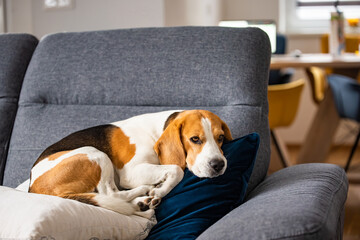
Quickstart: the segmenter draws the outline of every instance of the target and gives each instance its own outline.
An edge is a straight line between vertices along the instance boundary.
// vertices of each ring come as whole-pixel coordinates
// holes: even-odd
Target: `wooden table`
[[[313,121],[306,135],[305,140],[302,146],[298,157],[295,163],[323,162],[326,158],[331,146],[333,138],[340,121],[340,118],[337,113],[334,102],[331,90],[328,88],[325,93],[325,99],[319,104],[317,112]],[[338,57],[334,57],[329,54],[303,54],[300,56],[296,57],[292,55],[274,55],[271,59],[270,69],[290,68],[303,68],[305,69],[314,66],[325,68],[331,67],[332,68],[360,68],[360,56],[353,54],[345,54]]]
[[[277,69],[290,67],[297,68],[306,68],[314,66],[322,67],[339,68],[355,68],[360,67],[360,56],[353,54],[346,54],[336,57],[329,54],[301,54],[298,58],[293,55],[273,55],[271,59],[271,63],[270,68],[273,69]]]

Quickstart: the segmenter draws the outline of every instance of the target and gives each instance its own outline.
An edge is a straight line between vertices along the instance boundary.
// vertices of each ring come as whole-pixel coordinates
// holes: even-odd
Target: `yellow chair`
[[[345,52],[354,53],[359,50],[359,47],[360,35],[345,35]],[[323,34],[321,37],[321,52],[324,53],[329,53],[329,42],[328,38],[329,38],[328,34]]]
[[[313,101],[317,104],[318,104],[324,99],[325,93],[326,90],[328,86],[327,79],[327,75],[324,69],[317,67],[311,67],[306,69],[306,72],[311,84],[312,93]]]
[[[349,34],[345,35],[345,52],[350,53],[354,53],[359,52],[360,36],[359,34]],[[327,68],[325,73],[329,74],[334,73],[347,76],[353,78],[357,79],[358,82],[360,82],[360,68],[335,69],[331,68]],[[329,38],[328,34],[323,34],[321,37],[321,52],[324,53],[329,53]]]
[[[269,115],[269,121],[271,136],[273,142],[279,155],[281,161],[284,167],[288,167],[290,163],[286,156],[286,150],[285,146],[281,144],[280,139],[276,135],[274,129],[278,127],[285,127],[291,125],[291,124],[295,118],[298,108],[301,95],[305,82],[305,81],[301,79],[289,83],[273,85],[269,85],[268,88]]]

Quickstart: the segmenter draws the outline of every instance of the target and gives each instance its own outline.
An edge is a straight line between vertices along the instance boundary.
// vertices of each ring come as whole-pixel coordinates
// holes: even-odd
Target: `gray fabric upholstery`
[[[36,38],[30,35],[24,34],[0,34],[0,185],[2,182],[4,169],[6,161],[9,142],[12,129],[17,109],[18,99],[24,76],[34,50],[38,42]]]
[[[341,239],[343,226],[343,211],[348,185],[344,171],[335,165],[321,164],[305,164],[287,168],[265,178],[270,158],[267,95],[267,86],[270,55],[270,45],[266,34],[257,28],[238,29],[211,27],[180,27],[176,28],[153,28],[54,34],[42,39],[36,48],[37,39],[26,35],[0,37],[0,160],[2,165],[6,163],[4,175],[4,185],[14,187],[29,177],[30,169],[41,152],[52,143],[77,130],[92,126],[125,119],[138,114],[173,109],[185,109],[202,108],[215,112],[228,123],[234,138],[253,132],[259,132],[261,142],[254,170],[250,181],[247,200],[203,233],[198,239]]]
[[[219,221],[203,233],[198,239],[259,239],[338,239],[342,239],[343,210],[347,194],[348,183],[344,170],[334,165],[326,164],[305,164],[295,166],[281,170],[269,176],[251,193],[246,202]]]
[[[218,114],[227,122],[235,138],[256,131],[260,134],[262,141],[251,184],[251,188],[264,178],[267,170],[269,158],[269,144],[267,114],[267,84],[270,50],[269,42],[264,33],[257,29],[235,29],[211,27],[207,28],[195,27],[182,27],[178,28],[162,28],[119,30],[95,32],[71,33],[62,33],[48,36],[40,42],[35,52],[25,78],[20,98],[19,107],[9,151],[4,181],[5,186],[15,186],[27,178],[31,167],[37,157],[45,147],[72,132],[90,126],[121,120],[142,113],[159,111],[167,109],[206,108]]]

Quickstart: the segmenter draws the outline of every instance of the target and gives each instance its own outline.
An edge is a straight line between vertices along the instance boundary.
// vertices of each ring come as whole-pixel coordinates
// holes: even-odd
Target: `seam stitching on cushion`
[[[257,105],[247,104],[234,104],[224,105],[198,106],[182,106],[162,105],[130,105],[110,104],[65,104],[45,103],[28,103],[24,102],[26,103],[20,103],[19,106],[22,107],[27,107],[41,105],[46,105],[65,106],[116,106],[135,107],[172,107],[176,108],[187,107],[192,107],[197,108],[202,107],[206,108],[207,107],[224,107],[243,106],[254,107],[258,108],[262,108],[261,105],[262,104]]]

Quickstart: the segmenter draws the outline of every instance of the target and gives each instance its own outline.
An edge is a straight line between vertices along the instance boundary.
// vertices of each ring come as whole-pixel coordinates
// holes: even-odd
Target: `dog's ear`
[[[225,122],[221,120],[221,125],[224,132],[225,141],[223,142],[228,142],[232,140],[233,140],[231,133],[229,128]]]
[[[181,135],[182,123],[181,119],[176,119],[171,122],[166,128],[154,146],[154,149],[158,156],[161,164],[165,165],[172,164],[180,166],[184,170],[186,166],[186,157],[184,147],[181,140]]]

